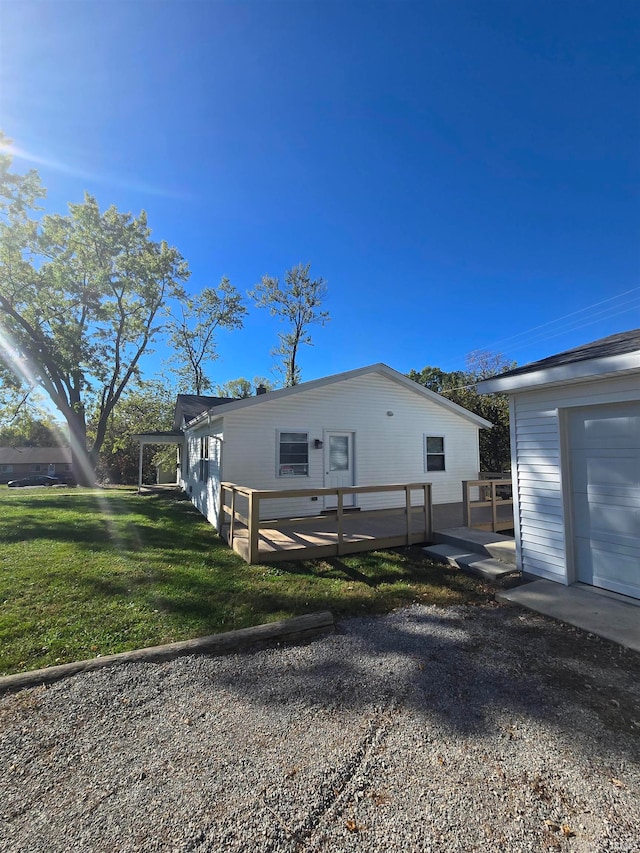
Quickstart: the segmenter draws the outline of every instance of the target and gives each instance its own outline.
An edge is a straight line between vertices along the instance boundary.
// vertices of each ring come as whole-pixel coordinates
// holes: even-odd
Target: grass
[[[184,497],[175,492],[140,496],[128,489],[45,489],[11,490],[0,486],[0,675],[221,632],[330,608],[337,617],[384,612],[417,601],[442,605],[486,602],[492,593],[476,580],[423,559],[419,548],[374,552],[334,559],[247,566],[221,539]]]

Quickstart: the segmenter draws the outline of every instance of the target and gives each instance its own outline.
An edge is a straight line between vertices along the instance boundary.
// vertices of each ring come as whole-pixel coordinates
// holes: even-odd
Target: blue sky
[[[217,283],[224,274],[244,293],[266,273],[283,277],[286,269],[302,261],[328,282],[331,323],[313,331],[315,345],[301,353],[302,380],[382,361],[404,372],[433,364],[448,370],[462,368],[468,352],[487,348],[522,363],[640,324],[640,4],[636,2],[448,0],[429,2],[193,2],[5,1],[0,3],[0,125],[22,153],[14,168],[37,167],[48,190],[47,209],[61,212],[87,189],[105,206],[147,212],[154,237],[175,245],[190,263],[193,290]],[[266,312],[253,308],[243,330],[219,336],[220,359],[210,371],[215,381],[269,374],[278,325]],[[144,367],[152,374],[165,353],[159,347]]]

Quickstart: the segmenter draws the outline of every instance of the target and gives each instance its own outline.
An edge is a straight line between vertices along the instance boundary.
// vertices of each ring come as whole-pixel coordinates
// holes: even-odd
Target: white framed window
[[[209,436],[202,436],[199,441],[199,479],[203,481],[207,480],[209,476]]]
[[[13,471],[13,465],[11,464],[2,464],[4,465],[0,465],[0,473],[12,473]]]
[[[281,431],[277,432],[277,476],[281,477],[300,476],[309,476],[309,431]]]
[[[424,439],[425,471],[429,472],[446,471],[445,456],[445,440],[443,436],[433,436],[425,434]]]

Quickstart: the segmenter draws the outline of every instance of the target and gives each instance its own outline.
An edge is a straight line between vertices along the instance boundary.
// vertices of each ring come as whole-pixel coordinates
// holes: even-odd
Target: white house
[[[250,488],[274,490],[432,482],[433,504],[461,502],[461,480],[477,478],[479,470],[479,429],[492,426],[489,422],[414,382],[382,363],[240,400],[218,400],[192,419],[193,409],[184,412],[181,424],[184,436],[178,480],[196,506],[215,527],[220,527],[220,482],[230,482]],[[261,517],[312,516],[335,507],[335,497],[313,496],[269,501],[261,510]],[[384,494],[369,495],[345,496],[356,507],[367,509],[390,505]]]
[[[526,574],[555,581],[567,585],[577,582],[640,599],[640,329],[607,337],[478,383],[480,393],[507,392],[510,398],[512,470],[514,479],[514,511],[518,567]]]

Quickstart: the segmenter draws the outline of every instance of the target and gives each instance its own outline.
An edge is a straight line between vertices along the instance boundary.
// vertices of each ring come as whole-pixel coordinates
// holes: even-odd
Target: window
[[[0,473],[12,473],[13,471],[13,465],[11,464],[2,464],[4,465],[0,465]]]
[[[440,436],[425,436],[425,467],[426,471],[445,471],[445,462],[444,437]]]
[[[278,443],[278,476],[285,476],[308,475],[309,471],[308,461],[309,449],[308,432],[279,432]]]
[[[200,442],[199,477],[201,481],[207,480],[209,476],[209,440],[208,436],[200,437]]]
[[[64,470],[68,472],[71,471],[72,467],[70,463],[65,463],[64,466]]]
[[[41,465],[39,464],[35,464],[33,468],[34,471],[36,472],[40,472],[41,470]]]

